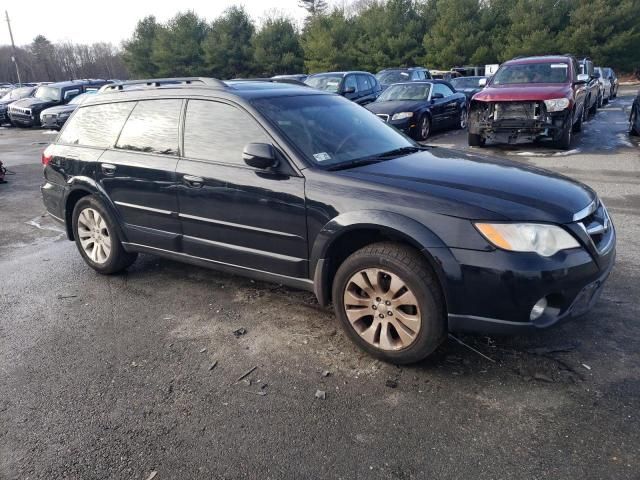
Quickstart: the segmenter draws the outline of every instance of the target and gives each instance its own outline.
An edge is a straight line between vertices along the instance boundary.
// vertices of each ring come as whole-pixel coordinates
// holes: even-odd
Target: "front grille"
[[[10,106],[9,110],[12,115],[17,114],[17,115],[21,115],[30,116],[31,114],[31,109],[12,106]]]
[[[390,121],[389,120],[389,115],[387,114],[377,114],[377,116],[386,122]]]
[[[496,102],[494,109],[494,121],[509,120],[533,120],[539,118],[541,114],[541,110],[540,105],[536,102]]]
[[[613,234],[613,225],[605,206],[600,202],[599,202],[596,209],[591,213],[580,221],[582,228],[586,231],[597,250],[600,252],[604,251],[608,246]]]

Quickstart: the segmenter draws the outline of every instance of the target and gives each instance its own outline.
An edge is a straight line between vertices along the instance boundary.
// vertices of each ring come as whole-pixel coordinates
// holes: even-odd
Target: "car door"
[[[446,92],[444,88],[445,85],[438,83],[433,83],[430,94],[430,102],[431,104],[430,109],[432,117],[432,124],[434,129],[443,128],[449,121],[450,112],[448,111],[448,107],[450,100],[445,96]]]
[[[358,88],[356,74],[348,74],[344,77],[341,89],[342,94],[344,97],[357,103],[359,103],[360,95]]]
[[[444,108],[444,121],[450,125],[458,121],[460,109],[457,98],[454,92],[448,85],[444,84],[438,84],[438,90],[443,94],[444,100],[443,104]]]
[[[375,100],[374,91],[374,86],[369,78],[369,76],[365,74],[357,74],[356,77],[357,77],[358,89],[360,93],[361,97],[358,103],[362,105],[365,105]]]
[[[184,127],[184,154],[178,165],[178,181],[179,217],[182,225],[184,253],[222,264],[298,278],[307,278],[308,259],[304,186],[304,178],[286,170],[287,160],[282,156],[282,167],[277,169],[259,169],[248,166],[243,160],[243,148],[249,143],[268,143],[277,146],[269,135],[247,111],[236,105],[222,101],[191,99],[187,104]]]
[[[183,99],[152,99],[127,104],[132,109],[114,146],[106,150],[98,162],[97,175],[99,183],[113,202],[122,220],[125,233],[129,242],[169,251],[180,251],[180,223],[177,215],[178,205],[176,186],[176,170],[179,152],[179,129]]]

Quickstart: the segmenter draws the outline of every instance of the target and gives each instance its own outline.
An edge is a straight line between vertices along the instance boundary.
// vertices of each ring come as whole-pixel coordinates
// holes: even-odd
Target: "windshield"
[[[387,71],[380,72],[375,76],[381,84],[385,85],[389,85],[395,83],[404,82],[410,80],[410,73],[406,71],[396,70]]]
[[[23,98],[29,96],[34,89],[31,87],[24,87],[20,88],[17,88],[10,91],[3,96],[1,100],[14,100]]]
[[[329,92],[334,93],[338,92],[339,86],[343,77],[340,73],[335,75],[315,75],[310,77],[306,79],[304,83],[314,88],[325,91]]]
[[[372,113],[358,105],[342,97],[322,95],[307,95],[303,96],[267,98],[255,100],[253,104],[287,139],[295,147],[312,163],[321,166],[333,166],[371,157],[402,148],[415,147],[415,143],[382,121]]]
[[[60,98],[60,90],[57,88],[46,86],[42,86],[37,89],[35,96],[36,98],[49,101],[58,101]]]
[[[505,65],[500,68],[493,78],[492,85],[516,84],[533,83],[563,83],[567,81],[568,75],[568,63],[532,63],[528,64]]]
[[[414,83],[410,84],[396,84],[391,86],[384,91],[376,101],[376,102],[412,100],[425,100],[428,98],[430,89],[430,84],[424,83]]]
[[[454,78],[449,82],[457,89],[471,89],[480,87],[480,79],[485,77],[463,77],[459,78]]]

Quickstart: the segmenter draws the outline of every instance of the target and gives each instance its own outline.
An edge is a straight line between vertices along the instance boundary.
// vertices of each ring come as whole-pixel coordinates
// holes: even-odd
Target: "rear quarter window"
[[[126,102],[88,106],[79,108],[65,127],[58,140],[59,143],[105,148],[113,146],[127,118],[135,105],[135,102]]]
[[[166,100],[146,100],[138,102],[130,116],[129,116],[117,142],[116,148],[127,150],[149,153],[168,155],[178,155],[179,149],[179,121],[182,108],[182,100],[176,99]]]

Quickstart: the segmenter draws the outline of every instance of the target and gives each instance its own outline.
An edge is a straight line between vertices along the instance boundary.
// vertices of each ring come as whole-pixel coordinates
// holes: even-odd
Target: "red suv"
[[[484,146],[487,139],[503,143],[531,142],[541,140],[551,141],[558,149],[570,149],[572,133],[580,131],[585,114],[584,104],[586,79],[581,76],[577,61],[570,55],[517,58],[504,63],[492,78],[487,87],[473,96],[470,105],[468,140],[470,146]]]

